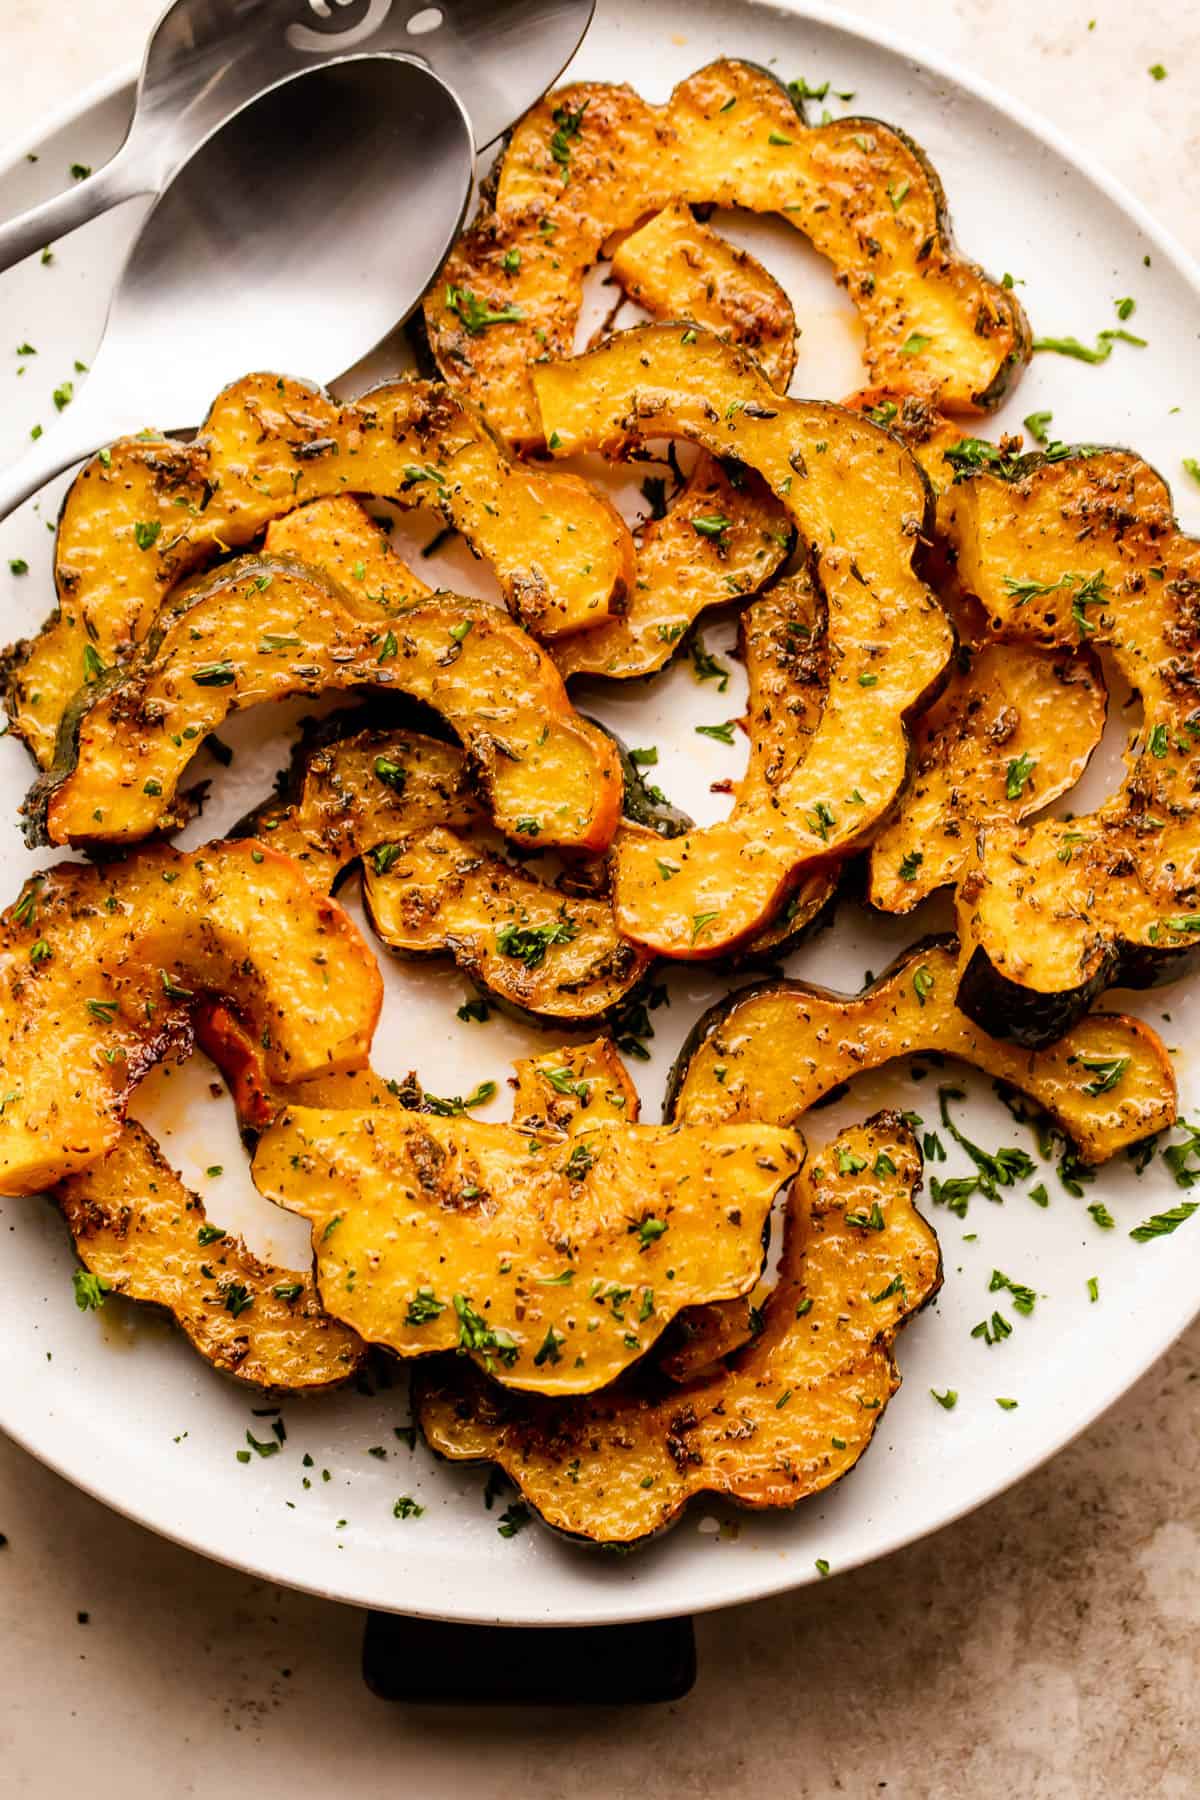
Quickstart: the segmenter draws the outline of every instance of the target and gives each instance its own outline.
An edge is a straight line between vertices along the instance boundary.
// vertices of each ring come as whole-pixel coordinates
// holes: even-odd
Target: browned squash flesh
[[[989,1030],[1035,1046],[1054,1039],[1109,985],[1148,986],[1177,978],[1194,967],[1200,940],[1200,637],[1196,600],[1200,576],[1200,541],[1183,533],[1175,520],[1169,488],[1156,471],[1130,451],[1104,449],[1048,460],[1038,455],[1018,459],[1004,475],[981,471],[947,492],[947,529],[963,586],[983,603],[997,636],[1051,646],[1106,646],[1142,701],[1143,718],[1129,738],[1124,784],[1095,814],[990,828],[958,891],[962,950],[960,1004]]]
[[[408,729],[367,728],[324,742],[297,745],[285,791],[260,804],[239,824],[239,832],[258,837],[300,862],[316,886],[329,890],[348,863],[380,846],[433,827],[475,827],[485,822],[488,814],[470,781],[468,758],[459,747]]]
[[[58,529],[55,572],[59,608],[37,637],[13,652],[7,700],[12,724],[44,767],[52,756],[60,719],[76,691],[147,635],[170,589],[220,550],[250,545],[271,521],[311,500],[359,492],[438,509],[494,569],[513,615],[540,636],[594,627],[623,609],[633,577],[633,547],[628,530],[609,502],[574,475],[515,463],[475,414],[438,384],[405,381],[381,387],[352,404],[340,405],[307,383],[260,373],[235,382],[218,397],[198,438],[190,446],[155,437],[122,440],[86,464],[67,493]]]
[[[588,447],[618,454],[646,437],[687,436],[714,453],[729,452],[760,473],[785,506],[812,553],[815,576],[825,604],[829,675],[821,717],[804,756],[765,795],[759,782],[748,784],[726,822],[679,837],[664,860],[651,846],[621,845],[614,859],[617,925],[625,936],[674,958],[711,958],[739,945],[777,913],[806,871],[863,843],[886,815],[906,780],[908,758],[907,719],[938,686],[953,651],[953,630],[933,595],[912,570],[913,549],[927,525],[928,490],[920,470],[896,438],[860,415],[830,403],[792,400],[775,394],[749,358],[706,333],[654,325],[622,333],[594,352],[535,371],[535,384],[546,429],[563,451]]]
[[[913,1205],[921,1177],[921,1157],[910,1131],[895,1113],[882,1113],[841,1135],[821,1162],[793,1183],[778,1283],[766,1301],[762,1332],[719,1369],[682,1387],[648,1375],[571,1404],[499,1391],[463,1363],[442,1362],[418,1374],[416,1392],[421,1429],[434,1451],[453,1460],[496,1462],[548,1526],[597,1544],[633,1546],[676,1524],[689,1497],[705,1492],[752,1509],[789,1508],[846,1475],[867,1448],[900,1378],[892,1350],[897,1331],[939,1290],[942,1264],[935,1234]]]
[[[544,1134],[467,1118],[426,1116],[395,1105],[370,1112],[290,1107],[260,1140],[253,1167],[255,1183],[268,1198],[311,1220],[319,1290],[326,1309],[371,1341],[407,1358],[458,1348],[469,1352],[503,1384],[549,1393],[584,1393],[604,1385],[649,1349],[682,1306],[750,1291],[762,1270],[764,1228],[774,1194],[792,1178],[803,1157],[803,1142],[791,1131],[755,1124],[701,1131],[599,1120],[585,1132]]]
[[[1083,1162],[1098,1164],[1176,1120],[1176,1084],[1168,1052],[1156,1033],[1136,1017],[1100,1013],[1082,1019],[1055,1044],[1035,1053],[987,1036],[955,1006],[957,958],[953,939],[932,939],[906,952],[882,977],[858,996],[846,996],[799,981],[774,981],[738,991],[716,1005],[697,1023],[671,1075],[667,1116],[699,1126],[753,1118],[798,1125],[809,1108],[843,1081],[903,1056],[933,1052],[957,1058],[1018,1090],[1036,1103],[1073,1142]],[[1098,1095],[1095,1069],[1100,1063],[1120,1069],[1118,1079]]]
[[[676,199],[623,239],[612,260],[612,274],[629,298],[659,321],[692,320],[753,352],[774,387],[786,392],[795,368],[796,328],[794,311],[785,290],[749,252],[737,248],[697,218],[688,205]]]
[[[776,574],[791,551],[795,535],[786,514],[758,477],[742,470],[736,484],[717,459],[703,454],[663,517],[648,519],[638,532],[635,578],[627,611],[593,630],[556,641],[550,652],[563,677],[589,674],[624,680],[653,674],[679,652],[686,633],[705,610],[753,594]]]
[[[440,593],[392,621],[356,615],[348,596],[302,565],[245,557],[220,570],[164,615],[133,661],[92,694],[64,734],[59,761],[28,802],[32,828],[56,843],[113,843],[137,840],[174,823],[176,790],[195,748],[229,713],[292,695],[368,687],[405,693],[433,706],[457,731],[483,780],[500,830],[551,845],[601,850],[611,841],[622,805],[622,777],[616,752],[604,732],[576,714],[546,653],[504,613],[484,602]]]
[[[641,1110],[638,1093],[611,1039],[602,1037],[585,1044],[554,1049],[514,1063],[513,1123],[530,1131],[552,1130],[570,1135],[584,1134],[596,1123],[608,1120],[636,1124]]]
[[[328,576],[332,582],[358,602],[359,609],[391,614],[407,612],[415,603],[429,599],[434,592],[390,546],[386,534],[356,498],[342,496],[311,502],[269,522],[263,541],[263,555],[303,562]]]
[[[745,62],[723,59],[680,82],[664,107],[649,106],[626,86],[578,83],[548,94],[513,130],[491,197],[454,250],[424,306],[425,329],[441,372],[485,409],[493,426],[514,442],[535,443],[543,436],[527,376],[540,357],[569,355],[581,306],[583,277],[608,241],[675,201],[782,213],[829,261],[862,318],[869,379],[934,395],[947,411],[974,413],[997,406],[1029,357],[1029,329],[1014,295],[960,256],[950,241],[943,193],[935,172],[911,140],[876,120],[848,117],[811,128],[773,75]]]
[[[423,957],[452,954],[459,967],[486,993],[529,1015],[561,1023],[599,1020],[613,1011],[645,976],[653,955],[619,936],[608,897],[569,896],[452,831],[436,828],[379,846],[363,867],[363,900],[373,928],[387,947],[404,956]]]
[[[890,913],[908,913],[935,889],[956,882],[973,861],[977,832],[1023,820],[1063,794],[1080,778],[1103,733],[1108,698],[1098,663],[1092,653],[974,640],[961,644],[959,663],[941,695],[913,724],[913,771],[896,810],[872,844],[868,858],[867,896],[871,904]]]
[[[724,1360],[752,1340],[762,1325],[764,1315],[752,1297],[715,1303],[690,1309],[677,1318],[662,1339],[656,1359],[656,1367],[673,1382],[684,1383],[715,1373]]]
[[[250,841],[211,844],[183,854],[161,846],[101,867],[65,862],[34,875],[0,921],[0,1029],[6,1098],[0,1112],[0,1193],[15,1195],[39,1190],[100,1160],[116,1143],[129,1096],[150,1067],[169,1053],[190,1048],[189,1008],[201,995],[223,996],[241,1012],[260,1044],[269,1079],[288,1083],[365,1065],[381,1005],[382,985],[372,953],[341,906],[317,893],[293,860]]]
[[[366,730],[298,753],[293,802],[282,798],[254,810],[243,827],[297,857],[318,886],[329,889],[346,863],[363,856],[363,897],[372,927],[389,949],[410,957],[450,956],[488,996],[531,1016],[566,1023],[596,1021],[625,1001],[651,965],[648,953],[618,937],[601,865],[595,894],[570,893],[494,853],[471,830],[482,822],[482,809],[468,787],[466,756],[457,748],[408,731]]]
[[[339,1385],[357,1373],[366,1349],[355,1333],[323,1312],[312,1275],[262,1263],[238,1236],[211,1224],[201,1198],[187,1189],[142,1125],[129,1121],[104,1159],[58,1185],[55,1195],[83,1265],[111,1291],[133,1301],[162,1308],[172,1316],[202,1358],[215,1369],[249,1385],[279,1393],[307,1393]]]

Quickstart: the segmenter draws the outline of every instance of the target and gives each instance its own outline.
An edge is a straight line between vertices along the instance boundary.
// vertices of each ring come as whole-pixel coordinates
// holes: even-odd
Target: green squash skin
[[[962,974],[955,997],[958,1008],[988,1035],[1035,1051],[1049,1047],[1080,1021],[1105,991],[1118,986],[1142,991],[1168,985],[1200,971],[1200,945],[1194,944],[1162,949],[1117,939],[1108,949],[1093,973],[1077,987],[1046,993],[1016,983],[995,967],[983,946],[975,947]]]

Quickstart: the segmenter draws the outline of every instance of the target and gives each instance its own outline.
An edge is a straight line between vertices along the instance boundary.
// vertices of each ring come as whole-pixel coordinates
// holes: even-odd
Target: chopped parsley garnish
[[[1115,1225],[1115,1221],[1108,1209],[1103,1203],[1097,1202],[1088,1206],[1087,1211],[1097,1225],[1103,1229],[1112,1229]]]
[[[958,1392],[949,1388],[942,1393],[930,1388],[930,1394],[941,1407],[947,1411],[951,1410],[956,1406],[958,1399]]]
[[[695,515],[691,520],[692,527],[699,534],[723,543],[724,535],[733,522],[721,512],[708,515]]]
[[[712,679],[718,680],[718,692],[724,693],[728,686],[730,675],[728,667],[708,652],[702,636],[698,633],[691,638],[690,649],[694,676],[702,681]]]
[[[458,1117],[490,1101],[497,1091],[496,1082],[486,1079],[466,1096],[440,1097],[425,1091],[423,1095],[426,1109],[436,1115],[444,1117]]]
[[[426,1286],[418,1289],[409,1303],[404,1323],[413,1326],[422,1326],[435,1320],[446,1310],[446,1304],[436,1298],[431,1287]]]
[[[474,1022],[485,1023],[490,1019],[490,1009],[487,1002],[480,997],[466,1002],[457,1009],[456,1015],[462,1022]]]
[[[454,1294],[453,1305],[459,1321],[459,1352],[477,1351],[483,1354],[486,1367],[491,1368],[490,1358],[493,1353],[506,1367],[511,1367],[518,1358],[519,1346],[508,1332],[491,1328],[466,1295]]]
[[[736,720],[728,720],[721,724],[701,725],[694,728],[697,735],[702,735],[729,746],[733,746]]]
[[[998,1269],[994,1269],[989,1284],[989,1292],[1008,1290],[1012,1298],[1012,1303],[1017,1311],[1027,1317],[1034,1311],[1037,1296],[1033,1289],[1023,1284],[1018,1283]]]
[[[144,552],[150,550],[158,540],[162,530],[162,522],[158,520],[144,521],[135,521],[134,530],[135,540],[138,548]]]
[[[402,1495],[393,1504],[393,1517],[403,1520],[419,1517],[423,1515],[425,1508],[414,1500],[411,1496]]]
[[[594,1152],[584,1143],[580,1142],[573,1148],[565,1166],[565,1172],[569,1180],[579,1181],[585,1178],[596,1160]]]
[[[1129,1066],[1130,1060],[1129,1054],[1108,1059],[1079,1058],[1081,1066],[1093,1074],[1094,1079],[1084,1085],[1083,1092],[1090,1096],[1097,1096],[1113,1090],[1122,1080]]]
[[[1171,1234],[1200,1208],[1200,1202],[1182,1202],[1170,1209],[1154,1215],[1130,1231],[1129,1236],[1136,1241],[1143,1242]]]
[[[628,1229],[632,1233],[636,1232],[639,1240],[639,1250],[644,1252],[668,1231],[668,1223],[648,1214],[640,1220],[630,1225]]]
[[[554,161],[562,170],[564,185],[570,180],[571,141],[579,138],[584,117],[589,102],[585,100],[579,108],[573,111],[565,106],[557,107],[552,116],[556,128],[550,140],[550,153]]]
[[[231,1282],[225,1289],[222,1297],[224,1308],[235,1318],[253,1307],[254,1298],[243,1283]]]
[[[1091,364],[1101,364],[1107,361],[1112,352],[1114,342],[1121,341],[1137,347],[1146,347],[1146,340],[1129,333],[1122,328],[1108,328],[1098,332],[1095,347],[1089,347],[1073,336],[1034,338],[1032,345],[1033,352],[1053,352]]]
[[[990,1320],[983,1320],[973,1327],[970,1333],[972,1338],[982,1338],[988,1347],[1000,1342],[1012,1335],[1012,1327],[1005,1317],[997,1311],[992,1314]]]
[[[447,285],[445,292],[445,302],[447,309],[458,316],[469,335],[478,336],[489,326],[509,322],[520,322],[525,317],[520,308],[514,305],[494,308],[474,294],[469,288]]]
[[[107,1296],[112,1290],[112,1284],[87,1270],[81,1268],[74,1271],[72,1280],[76,1305],[81,1311],[96,1310],[103,1306]]]
[[[1048,428],[1053,419],[1053,413],[1049,411],[1038,411],[1026,416],[1023,422],[1026,429],[1037,444],[1046,444],[1048,435]]]
[[[912,882],[916,881],[917,872],[924,859],[922,851],[909,851],[902,857],[898,871],[900,879],[907,882]]]
[[[932,341],[931,336],[913,331],[899,348],[900,355],[918,355],[924,351]]]
[[[375,776],[398,793],[403,792],[408,780],[408,773],[406,769],[391,759],[382,755],[375,758],[374,765]]]
[[[935,980],[927,965],[923,964],[914,972],[912,985],[919,1003],[923,1008],[928,996],[934,990]]]
[[[532,926],[508,922],[496,932],[496,947],[499,953],[523,962],[530,971],[541,966],[551,946],[572,941],[578,935],[578,925],[563,911],[557,920],[541,926]]]
[[[565,1334],[558,1332],[552,1325],[548,1327],[546,1335],[533,1360],[535,1365],[540,1367],[547,1363],[556,1364],[561,1361],[561,1347],[565,1341]]]
[[[227,1236],[226,1230],[211,1223],[207,1222],[199,1227],[197,1234],[197,1242],[202,1247],[221,1241]]]
[[[531,1514],[527,1505],[518,1501],[510,1505],[501,1516],[497,1529],[499,1535],[505,1538],[513,1538],[530,1522]]]
[[[191,679],[195,685],[206,687],[220,687],[232,685],[236,680],[236,673],[233,663],[228,660],[220,660],[203,665],[193,672]]]
[[[1032,785],[1031,777],[1037,761],[1026,752],[1021,755],[1009,761],[1007,766],[1005,790],[1006,799],[1014,801],[1020,799],[1026,787]]]

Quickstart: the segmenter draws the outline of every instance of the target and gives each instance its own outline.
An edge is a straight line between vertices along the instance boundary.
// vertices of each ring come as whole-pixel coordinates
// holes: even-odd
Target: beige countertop
[[[687,1701],[638,1712],[403,1709],[373,1700],[358,1676],[362,1615],[215,1567],[110,1514],[0,1439],[0,1794],[146,1800],[252,1791],[302,1800],[329,1792],[553,1800],[595,1796],[888,1795],[890,1800],[967,1800],[1000,1792],[1031,1800],[1098,1800],[1113,1794],[1188,1800],[1200,1790],[1200,1730],[1190,1686],[1200,1647],[1200,1325],[1103,1420],[1016,1490],[920,1545],[826,1585],[698,1621],[700,1680]],[[1134,10],[1110,0],[925,0],[859,0],[858,12],[924,39],[1042,110],[1137,192],[1195,253],[1200,251],[1199,9],[1146,0]],[[137,50],[161,0],[9,0],[0,11],[0,131],[16,136]],[[1154,83],[1145,71],[1160,61],[1170,78]]]

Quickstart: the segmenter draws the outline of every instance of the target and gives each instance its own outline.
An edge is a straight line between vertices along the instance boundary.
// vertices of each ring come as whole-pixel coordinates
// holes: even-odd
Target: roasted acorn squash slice
[[[569,1134],[418,1114],[398,1105],[366,1111],[288,1108],[259,1141],[253,1179],[265,1196],[311,1220],[319,1290],[326,1308],[370,1341],[408,1358],[460,1347],[507,1385],[548,1393],[585,1393],[604,1385],[650,1348],[671,1318],[686,1305],[750,1291],[762,1270],[765,1224],[774,1194],[792,1178],[803,1157],[803,1143],[793,1132],[756,1124],[702,1130],[627,1125],[607,1117]]]
[[[1033,1053],[987,1036],[955,1007],[956,947],[952,939],[933,939],[912,948],[862,994],[848,997],[801,981],[773,981],[740,990],[715,1005],[695,1026],[671,1074],[666,1116],[698,1125],[754,1118],[798,1125],[808,1109],[840,1083],[901,1056],[933,1052],[956,1057],[1029,1096],[1071,1140],[1084,1163],[1099,1163],[1175,1121],[1176,1084],[1168,1053],[1155,1032],[1136,1017],[1098,1014],[1080,1020],[1057,1044]],[[1098,1095],[1092,1066],[1098,1062],[1121,1067],[1120,1078]]]
[[[752,1509],[789,1508],[848,1474],[866,1449],[900,1378],[892,1350],[897,1331],[939,1290],[942,1263],[935,1233],[914,1206],[922,1159],[911,1133],[896,1113],[884,1113],[841,1134],[820,1162],[793,1183],[778,1283],[766,1301],[763,1329],[754,1341],[708,1378],[680,1387],[641,1371],[607,1392],[568,1403],[499,1391],[463,1363],[441,1362],[416,1376],[417,1411],[424,1436],[435,1452],[456,1461],[493,1461],[548,1525],[573,1537],[604,1545],[635,1546],[676,1523],[689,1497],[706,1492]]]
[[[937,888],[955,882],[972,863],[978,831],[1014,823],[1045,807],[1078,782],[1103,733],[1108,698],[1096,658],[1088,652],[1044,650],[1035,646],[987,641],[982,620],[964,633],[960,607],[960,659],[943,692],[913,724],[913,771],[894,812],[873,842],[868,855],[867,896],[871,904],[890,913],[907,913]]]
[[[784,289],[756,259],[699,221],[686,203],[675,200],[623,239],[612,258],[611,273],[630,299],[659,321],[690,320],[752,351],[773,386],[785,393],[795,370],[796,328],[794,309]]]
[[[99,1160],[117,1142],[128,1097],[153,1063],[190,1046],[189,1009],[200,995],[223,996],[236,1006],[259,1041],[269,1079],[292,1083],[365,1064],[383,998],[381,979],[370,950],[341,906],[317,893],[293,860],[252,842],[217,843],[182,854],[161,846],[101,867],[66,862],[35,874],[0,922],[0,1025],[5,1094],[0,1111],[0,1194],[32,1193]]]
[[[246,557],[226,566],[189,593],[160,620],[135,659],[82,699],[80,714],[65,720],[58,762],[36,787],[28,804],[31,831],[57,843],[112,843],[132,841],[174,823],[177,786],[196,746],[232,711],[291,695],[370,686],[408,694],[434,706],[458,732],[483,778],[501,831],[547,844],[601,850],[610,842],[621,810],[622,776],[612,744],[599,729],[573,712],[557,672],[535,642],[503,612],[487,603],[442,593],[389,621],[353,610],[352,598],[300,564]]]
[[[147,635],[168,592],[182,577],[223,549],[246,547],[276,518],[312,498],[351,493],[375,494],[408,505],[434,505],[493,567],[512,613],[539,635],[590,628],[622,610],[633,578],[633,548],[628,530],[609,502],[575,476],[515,463],[471,410],[436,384],[400,381],[378,389],[352,404],[340,405],[308,384],[269,375],[250,375],[219,395],[198,438],[190,446],[155,437],[121,440],[85,465],[65,497],[56,548],[57,612],[35,638],[12,653],[8,697],[11,722],[43,767],[51,758],[60,719],[75,693]]]
[[[391,950],[412,958],[452,954],[459,967],[487,994],[533,1017],[560,1023],[599,1021],[630,996],[651,965],[651,954],[619,936],[609,899],[565,894],[451,831],[434,828],[379,847],[363,864],[363,901],[373,929]]]
[[[513,1123],[530,1131],[550,1129],[572,1135],[586,1133],[592,1125],[606,1119],[637,1124],[641,1107],[638,1093],[611,1039],[602,1037],[585,1044],[560,1047],[514,1063]]]
[[[730,452],[759,472],[783,502],[810,548],[825,607],[830,675],[821,717],[806,754],[766,796],[752,783],[725,823],[689,834],[674,843],[668,871],[652,846],[622,845],[615,856],[615,902],[622,934],[674,958],[714,957],[741,943],[780,909],[806,870],[863,843],[892,805],[907,775],[907,718],[938,687],[953,649],[953,629],[931,593],[912,571],[914,546],[927,527],[928,489],[918,466],[894,437],[862,416],[830,403],[792,400],[775,394],[750,359],[706,333],[654,325],[622,333],[595,352],[535,370],[535,385],[548,437],[563,451],[592,447],[618,453],[645,438],[683,435],[715,453]]]
[[[484,207],[455,248],[424,305],[424,324],[433,353],[445,377],[484,408],[493,426],[515,442],[535,443],[542,435],[527,376],[541,356],[570,354],[581,304],[583,277],[608,241],[676,199],[778,212],[811,239],[857,307],[865,329],[865,356],[870,380],[930,391],[948,411],[973,413],[999,405],[1029,354],[1029,329],[1013,294],[958,255],[950,241],[944,199],[936,174],[911,139],[875,120],[847,117],[812,127],[769,72],[730,59],[709,65],[679,84],[664,107],[648,106],[628,87],[579,83],[548,94],[515,128]]]
[[[468,786],[467,758],[457,748],[408,731],[366,730],[298,752],[288,787],[295,797],[265,803],[238,827],[297,857],[318,886],[330,889],[347,863],[363,857],[363,899],[373,928],[390,950],[412,957],[449,956],[490,997],[525,1014],[562,1023],[595,1022],[627,1000],[650,966],[650,955],[617,935],[602,859],[598,859],[590,892],[548,882],[492,852],[474,831],[486,818]]]
[[[103,1282],[105,1291],[168,1311],[209,1366],[246,1383],[282,1394],[326,1390],[354,1376],[365,1357],[365,1346],[355,1333],[323,1312],[311,1273],[263,1264],[238,1236],[210,1223],[201,1198],[187,1189],[142,1125],[129,1121],[104,1159],[58,1185],[54,1193],[84,1267]]]
[[[958,911],[963,965],[958,1003],[987,1030],[1033,1046],[1053,1041],[1107,985],[1149,986],[1176,979],[1200,962],[1200,541],[1179,530],[1167,485],[1151,467],[1129,451],[1104,449],[1016,459],[997,473],[981,470],[948,489],[945,524],[963,586],[981,601],[998,636],[1054,646],[1106,646],[1142,701],[1143,719],[1129,740],[1125,783],[1095,814],[1025,826],[992,826],[984,835],[977,863],[960,882]]]
[[[637,532],[635,577],[626,612],[592,630],[555,641],[549,652],[563,676],[600,675],[616,680],[642,677],[656,672],[684,647],[688,630],[705,610],[754,594],[776,574],[793,549],[795,535],[789,519],[755,474],[735,469],[736,482],[717,459],[703,453],[664,516],[647,520]]]

